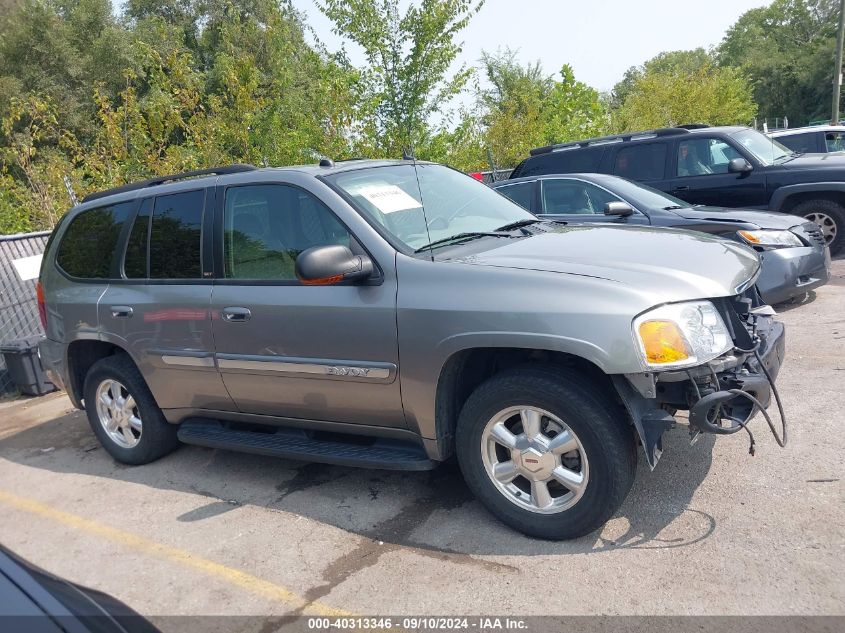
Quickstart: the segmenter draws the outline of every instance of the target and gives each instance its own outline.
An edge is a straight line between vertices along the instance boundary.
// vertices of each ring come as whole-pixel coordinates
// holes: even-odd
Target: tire
[[[90,426],[104,448],[118,462],[133,465],[139,465],[151,462],[175,450],[179,445],[176,426],[167,422],[139,371],[131,359],[126,354],[118,354],[97,361],[87,373],[84,385],[84,403]],[[101,415],[106,419],[115,420],[110,431],[105,421],[101,421]],[[109,400],[117,400],[114,408],[105,403]],[[119,407],[120,402],[129,401],[125,407]],[[133,399],[135,406],[131,406],[130,395]]]
[[[845,207],[832,200],[821,199],[805,201],[795,206],[790,213],[815,222],[822,228],[825,238],[830,249],[831,255],[837,255],[845,246]]]
[[[510,527],[529,536],[552,540],[572,539],[585,535],[602,526],[622,504],[634,481],[636,466],[636,441],[625,414],[616,408],[606,392],[590,380],[570,370],[522,366],[497,375],[482,384],[470,395],[459,416],[456,433],[456,452],[463,475],[469,487],[490,512]],[[559,457],[540,455],[517,448],[509,451],[495,439],[491,450],[489,429],[495,421],[508,416],[512,410],[526,407],[552,414],[540,418],[541,436],[535,436],[535,443],[549,440],[550,435],[563,439],[566,431],[571,434],[565,446],[571,446],[571,435],[575,437],[578,448]],[[548,480],[546,488],[551,493],[551,504],[538,509],[525,508],[525,504],[534,505],[534,485],[524,474],[527,468],[544,468],[534,477],[543,477],[545,473],[564,465],[586,482],[580,493],[562,486],[555,480]],[[508,484],[494,483],[490,461],[501,460],[503,473],[510,473],[516,465],[520,473]],[[504,423],[523,445],[529,439],[516,433],[523,429],[522,413],[518,412]],[[525,459],[543,462],[540,466],[529,464]]]

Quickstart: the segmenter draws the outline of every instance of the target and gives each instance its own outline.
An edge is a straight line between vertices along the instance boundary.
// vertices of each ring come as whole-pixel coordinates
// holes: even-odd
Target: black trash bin
[[[37,335],[3,343],[0,347],[9,375],[21,393],[37,396],[51,392],[56,388],[47,378],[43,370],[38,353],[38,344],[43,338]]]

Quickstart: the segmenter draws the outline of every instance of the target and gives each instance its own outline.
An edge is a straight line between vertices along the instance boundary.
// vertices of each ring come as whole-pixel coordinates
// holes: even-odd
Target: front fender
[[[456,334],[441,341],[437,346],[437,350],[442,359],[441,367],[448,358],[461,351],[479,348],[512,348],[541,350],[567,353],[581,358],[590,362],[607,374],[612,363],[611,354],[595,344],[584,340],[559,335],[501,331],[482,331]]]
[[[806,183],[783,186],[774,191],[769,203],[769,209],[773,211],[782,211],[788,198],[796,194],[837,192],[845,195],[845,182],[827,181],[829,182]]]

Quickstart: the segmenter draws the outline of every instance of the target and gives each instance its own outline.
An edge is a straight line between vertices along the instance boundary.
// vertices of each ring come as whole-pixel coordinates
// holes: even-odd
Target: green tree
[[[564,65],[561,69],[558,78],[544,74],[539,63],[519,64],[514,50],[507,50],[494,54],[483,54],[482,65],[490,87],[481,93],[480,98],[484,111],[484,144],[490,148],[498,165],[513,166],[525,157],[531,148],[557,142],[593,137],[606,131],[608,123],[607,112],[598,92],[576,79],[570,66]]]
[[[612,126],[617,131],[632,131],[701,122],[713,125],[749,124],[757,112],[750,84],[740,69],[714,66],[708,55],[700,49],[696,51],[683,51],[662,54],[641,68],[629,72],[623,82],[630,81],[621,91],[618,84],[614,92],[617,96],[624,95],[624,100],[612,113]]]
[[[92,98],[92,85],[99,82],[112,96],[120,89],[122,69],[131,65],[125,29],[114,18],[109,0],[19,0],[14,8],[0,17],[0,116],[8,113],[12,98],[31,93],[41,95],[61,106],[60,116],[62,126],[83,137],[91,133],[95,107]]]
[[[830,116],[830,103],[832,95],[832,70],[835,53],[836,29],[839,5],[838,0],[776,0],[769,6],[745,12],[728,31],[718,49],[718,59],[721,66],[741,68],[751,79],[760,116],[770,118],[787,116],[793,125],[801,125],[815,119],[824,119]]]
[[[69,157],[79,150],[74,136],[61,128],[58,122],[57,108],[47,99],[31,96],[24,99],[13,98],[0,124],[0,226],[0,232],[15,232],[52,227],[69,204],[62,177],[72,174],[73,164]]]
[[[702,48],[697,49],[662,52],[640,66],[632,66],[625,73],[622,79],[614,87],[611,92],[611,107],[619,108],[632,91],[636,83],[648,73],[664,73],[686,75],[695,73],[703,67],[715,64],[715,56]]]
[[[318,4],[321,11],[334,22],[334,32],[362,46],[368,66],[360,71],[365,84],[367,100],[361,112],[365,127],[364,134],[372,140],[371,153],[387,156],[397,156],[404,148],[423,146],[430,132],[430,121],[433,116],[444,111],[446,104],[466,86],[472,71],[462,65],[453,75],[448,71],[462,49],[456,38],[483,4],[483,0],[421,0],[419,5],[412,3],[402,14],[398,0],[324,0]]]

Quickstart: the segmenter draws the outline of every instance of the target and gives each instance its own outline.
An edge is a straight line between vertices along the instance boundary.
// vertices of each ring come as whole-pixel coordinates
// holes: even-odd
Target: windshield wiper
[[[542,220],[535,218],[531,219],[526,219],[513,222],[497,228],[496,231],[508,231],[530,225],[542,222]]]
[[[488,236],[497,237],[510,238],[515,237],[509,233],[495,232],[463,232],[433,241],[426,245],[416,249],[415,254],[432,248],[439,245],[443,245],[455,241],[467,240],[482,237]]]
[[[662,208],[662,210],[675,210],[684,208],[683,206],[679,205],[670,205]]]

